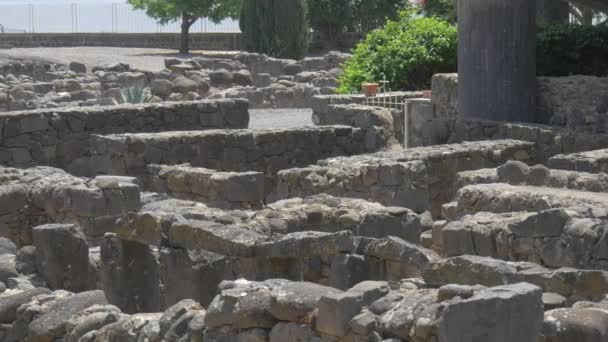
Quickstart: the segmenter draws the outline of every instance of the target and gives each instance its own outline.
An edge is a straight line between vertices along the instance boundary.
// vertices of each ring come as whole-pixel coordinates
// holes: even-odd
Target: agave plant
[[[153,97],[151,93],[149,88],[133,87],[130,87],[121,89],[122,103],[134,104],[138,104],[149,103],[152,101]]]

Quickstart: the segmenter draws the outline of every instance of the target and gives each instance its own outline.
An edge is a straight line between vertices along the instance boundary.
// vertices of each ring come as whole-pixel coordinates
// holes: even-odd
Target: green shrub
[[[309,42],[308,9],[306,0],[243,0],[240,22],[242,36],[243,48],[248,51],[267,54],[274,57],[299,59],[306,53]]]
[[[608,76],[608,25],[593,26],[587,25],[551,25],[540,28],[537,37],[537,75],[542,76],[594,75],[599,76]]]
[[[339,93],[360,91],[361,83],[365,82],[385,80],[389,82],[389,87],[393,90],[412,90],[429,88],[432,75],[437,73],[454,72],[457,67],[457,33],[456,28],[444,21],[434,18],[428,18],[414,17],[410,11],[403,11],[399,21],[388,21],[383,29],[372,31],[355,49],[354,56],[344,64],[344,72],[340,79]]]

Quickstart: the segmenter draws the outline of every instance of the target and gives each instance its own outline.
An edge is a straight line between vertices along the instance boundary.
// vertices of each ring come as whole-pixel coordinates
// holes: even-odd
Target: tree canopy
[[[239,15],[242,0],[127,0],[134,8],[144,10],[148,16],[155,18],[162,24],[181,20],[181,34],[180,53],[185,54],[189,52],[189,28],[201,17],[205,17],[215,22],[218,22],[228,17],[237,18]]]
[[[215,22],[218,22],[226,18],[238,18],[241,6],[241,0],[128,0],[129,3],[136,8],[145,10],[147,15],[156,19],[163,24],[175,21],[182,19],[184,14],[195,18],[202,17],[208,18]]]

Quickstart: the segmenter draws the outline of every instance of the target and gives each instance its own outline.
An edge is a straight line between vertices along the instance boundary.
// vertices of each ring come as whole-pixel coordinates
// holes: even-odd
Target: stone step
[[[601,149],[599,150],[595,150],[569,154],[563,154],[557,155],[549,159],[548,166],[552,168],[567,170],[586,172],[593,173],[608,172],[608,149]]]
[[[484,257],[466,255],[450,258],[431,261],[428,267],[423,271],[422,276],[429,286],[435,287],[450,284],[495,286],[527,282],[543,288],[544,292],[550,292],[557,293],[567,298],[569,303],[582,300],[600,301],[608,291],[608,272],[600,270],[581,270],[570,268],[548,269],[531,262],[510,262]]]
[[[444,227],[435,230],[435,238],[438,242],[433,245],[445,256],[474,255],[485,256],[510,261],[525,261],[534,262],[547,267],[572,267],[584,269],[599,269],[608,270],[608,265],[605,261],[608,257],[608,242],[604,233],[604,228],[608,222],[605,218],[581,218],[578,213],[559,208],[531,213],[516,213],[494,214],[484,212],[466,216],[456,221],[448,222]]]
[[[456,176],[455,187],[460,189],[468,185],[496,183],[507,183],[513,185],[526,185],[550,187],[595,192],[608,192],[608,175],[603,173],[592,173],[554,169],[550,169],[542,165],[538,165],[530,167],[523,163],[510,162],[498,168],[492,169],[483,169],[459,172]]]
[[[169,194],[176,198],[202,202],[209,206],[227,209],[262,209],[265,199],[265,175],[260,172],[224,172],[203,168],[192,167],[188,164],[171,166],[154,164],[148,166],[144,182],[146,190]]]
[[[582,212],[591,209],[600,211],[593,216],[605,216],[605,209],[608,205],[608,193],[603,193],[544,187],[538,187],[526,185],[517,186],[501,183],[487,184],[468,185],[459,190],[456,196],[457,212],[459,216],[466,214],[472,214],[483,211],[494,213],[525,212],[537,212],[553,208],[568,208]]]

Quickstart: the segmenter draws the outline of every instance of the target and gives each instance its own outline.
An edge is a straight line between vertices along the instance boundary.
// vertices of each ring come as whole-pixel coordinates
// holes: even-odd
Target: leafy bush
[[[457,67],[457,29],[445,21],[434,18],[423,18],[413,16],[411,11],[405,11],[401,13],[399,21],[388,21],[383,29],[372,31],[355,49],[354,56],[344,64],[344,72],[340,79],[339,93],[346,93],[360,90],[361,83],[365,82],[385,80],[389,82],[389,87],[394,90],[404,90],[425,89],[429,88],[432,75],[437,73],[454,72]]]
[[[593,26],[587,25],[549,25],[541,28],[537,36],[537,75],[542,76],[594,75],[599,76],[608,76],[608,25]]]
[[[299,59],[306,53],[309,42],[308,9],[306,0],[244,0],[241,13],[240,25],[244,50],[267,54],[275,57]]]

